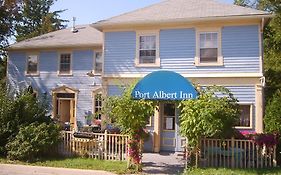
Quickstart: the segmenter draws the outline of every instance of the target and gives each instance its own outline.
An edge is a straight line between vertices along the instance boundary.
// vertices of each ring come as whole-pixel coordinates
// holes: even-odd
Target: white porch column
[[[262,133],[263,131],[263,123],[264,107],[264,92],[263,92],[264,90],[262,85],[256,85],[255,90],[256,105],[255,112],[256,116],[255,114],[255,129],[257,133]]]

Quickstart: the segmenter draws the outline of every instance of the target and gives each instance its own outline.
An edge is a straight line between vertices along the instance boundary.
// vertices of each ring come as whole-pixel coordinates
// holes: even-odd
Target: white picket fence
[[[276,146],[268,147],[264,145],[260,146],[256,144],[251,140],[240,140],[232,138],[232,139],[221,140],[219,139],[201,139],[200,157],[199,166],[204,167],[215,167],[236,168],[259,168],[272,167],[276,167]]]
[[[109,160],[122,160],[120,161],[126,160],[127,154],[128,136],[119,134],[108,134],[106,130],[105,133],[83,133],[91,138],[82,138],[74,137],[73,132],[69,131],[62,131],[62,141],[58,148],[59,153],[65,156],[80,156],[84,157],[100,159]]]

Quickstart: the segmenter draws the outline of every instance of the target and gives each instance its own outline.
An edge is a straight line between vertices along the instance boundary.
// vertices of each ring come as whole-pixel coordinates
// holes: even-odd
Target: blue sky
[[[62,19],[66,19],[71,21],[73,16],[77,17],[76,18],[76,24],[88,24],[104,19],[124,13],[156,3],[163,1],[161,0],[57,0],[50,10],[55,10],[68,9],[60,15]],[[234,0],[218,0],[218,1],[226,3],[232,4]],[[68,26],[70,26],[73,24],[69,21]]]

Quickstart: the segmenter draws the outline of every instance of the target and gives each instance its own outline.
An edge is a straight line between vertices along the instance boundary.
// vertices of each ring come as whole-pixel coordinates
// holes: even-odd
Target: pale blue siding
[[[40,52],[39,57],[39,64],[40,76],[25,76],[26,58],[26,53],[22,52],[13,52],[9,53],[8,74],[9,81],[11,89],[16,91],[25,87],[31,85],[37,90],[41,93],[47,93],[49,99],[51,99],[51,90],[55,88],[60,86],[65,85],[69,87],[74,88],[79,90],[77,102],[77,120],[85,124],[85,114],[92,110],[92,91],[96,88],[95,85],[97,86],[101,85],[101,80],[100,76],[94,77],[90,77],[86,74],[93,69],[93,59],[94,51],[90,50],[76,50],[72,52],[72,66],[73,76],[57,76],[58,66],[58,52],[56,51]]]
[[[259,51],[259,29],[258,25],[252,25],[250,26],[233,26],[223,27],[222,30],[222,44],[223,48],[222,53],[223,51],[223,56],[227,58],[233,58],[237,57],[244,58],[257,58],[256,60],[258,63]]]
[[[108,88],[107,91],[107,95],[110,96],[118,96],[122,95],[122,94],[124,90],[125,89],[121,89],[123,88],[117,85],[110,85],[106,87]]]
[[[159,38],[160,46],[160,68],[143,68],[135,67],[136,38],[136,34],[134,31],[122,32],[109,32],[105,33],[105,74],[140,73],[149,73],[156,70],[162,69],[174,71],[180,73],[196,74],[209,73],[258,73],[260,69],[259,62],[259,34],[257,25],[251,26],[240,26],[222,27],[222,51],[224,59],[224,66],[209,66],[199,67],[195,66],[194,61],[196,49],[195,29],[192,28],[188,29],[178,29],[160,30]]]

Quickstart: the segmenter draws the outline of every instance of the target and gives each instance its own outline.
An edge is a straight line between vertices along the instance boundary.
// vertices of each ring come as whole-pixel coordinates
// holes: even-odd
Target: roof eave
[[[209,17],[189,18],[177,19],[159,20],[155,21],[151,20],[136,21],[118,22],[108,22],[104,21],[99,23],[99,22],[91,24],[90,26],[95,28],[100,31],[103,31],[104,28],[115,26],[116,27],[120,27],[124,25],[131,26],[140,25],[167,24],[180,23],[197,22],[222,20],[226,20],[245,19],[260,19],[265,18],[269,19],[273,17],[275,15],[271,14],[256,14],[252,15],[244,15],[224,16],[219,16]]]
[[[18,46],[20,47],[14,46],[12,45],[6,48],[7,51],[13,51],[24,50],[41,49],[58,49],[69,48],[73,48],[78,47],[76,48],[87,47],[102,47],[102,43],[95,43],[91,44],[85,44],[79,45],[75,44],[61,45],[57,45],[41,46]]]

